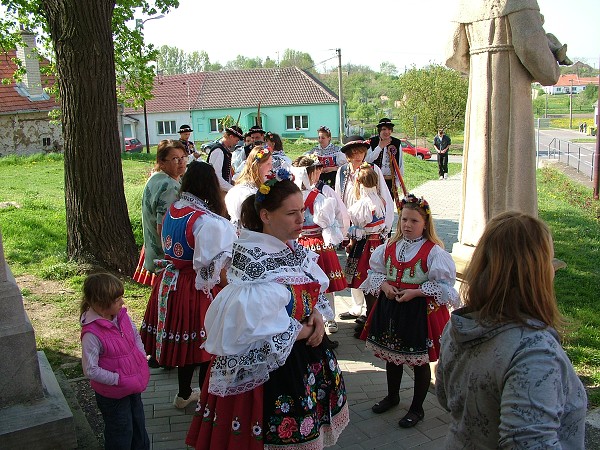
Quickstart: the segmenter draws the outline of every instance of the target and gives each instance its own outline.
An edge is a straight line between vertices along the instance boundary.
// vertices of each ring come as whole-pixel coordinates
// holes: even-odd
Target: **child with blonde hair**
[[[80,313],[82,356],[82,364],[84,375],[91,380],[91,386],[94,390],[98,407],[102,414],[105,426],[104,435],[106,449],[149,449],[150,444],[145,425],[145,419],[141,393],[146,389],[149,379],[149,371],[144,348],[139,334],[123,305],[124,286],[118,278],[108,273],[96,273],[88,276],[84,282]]]
[[[414,388],[413,399],[407,413],[399,422],[401,428],[414,427],[424,416],[423,404],[431,381],[430,362],[436,361],[439,355],[439,339],[449,316],[447,305],[458,306],[458,294],[454,288],[456,273],[454,261],[437,236],[428,203],[422,198],[410,194],[401,201],[401,216],[395,235],[387,244],[379,246],[371,255],[369,275],[360,288],[379,297],[367,321],[362,336],[376,356],[386,361],[386,368],[388,395],[372,407],[373,412],[382,413],[399,404],[399,392],[404,364],[412,365],[414,372]]]

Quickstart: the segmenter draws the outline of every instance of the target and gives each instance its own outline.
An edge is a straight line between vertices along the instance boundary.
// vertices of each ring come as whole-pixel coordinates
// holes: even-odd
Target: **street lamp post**
[[[147,110],[145,97],[143,100],[143,104],[144,126],[145,135],[146,153],[150,153],[149,135],[148,128]],[[159,19],[166,17],[162,14],[156,16],[148,18],[144,20],[140,19],[136,19],[136,28],[143,29],[143,24],[150,20]],[[142,50],[140,47],[140,57]]]

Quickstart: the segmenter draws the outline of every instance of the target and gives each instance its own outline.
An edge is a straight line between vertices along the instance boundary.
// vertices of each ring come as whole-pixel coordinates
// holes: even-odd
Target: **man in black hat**
[[[232,150],[241,138],[243,140],[243,133],[240,127],[235,125],[225,128],[222,138],[216,144],[212,145],[206,161],[213,166],[217,175],[221,189],[226,192],[233,187],[232,180],[233,171],[232,168]]]
[[[180,140],[186,149],[186,153],[188,156],[193,155],[193,159],[198,159],[201,155],[196,149],[193,141],[189,140],[191,134],[193,130],[188,124],[182,124],[178,132],[180,135]]]
[[[392,164],[391,159],[395,159],[401,174],[403,177],[403,157],[401,144],[400,140],[392,136],[394,125],[389,118],[382,118],[377,125],[378,135],[371,137],[370,141],[371,143],[370,148],[365,158],[366,162],[372,163],[380,167],[389,190],[395,198],[397,194],[392,188],[392,182],[394,171]],[[399,180],[396,180],[396,187],[398,187]]]

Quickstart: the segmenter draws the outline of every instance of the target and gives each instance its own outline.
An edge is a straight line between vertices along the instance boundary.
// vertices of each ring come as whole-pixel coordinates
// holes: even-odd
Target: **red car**
[[[143,147],[143,145],[138,139],[134,138],[125,138],[125,151],[128,152],[133,152],[138,153],[142,151]]]
[[[429,149],[421,147],[414,147],[412,143],[411,143],[406,139],[400,139],[403,152],[409,154],[418,158],[422,160],[426,160],[431,159],[432,155]]]

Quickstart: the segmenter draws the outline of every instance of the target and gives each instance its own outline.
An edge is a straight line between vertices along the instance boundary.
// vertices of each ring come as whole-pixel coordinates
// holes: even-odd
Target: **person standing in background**
[[[225,192],[229,191],[233,186],[232,150],[241,138],[243,140],[243,134],[241,129],[235,125],[226,128],[220,141],[211,148],[206,161],[213,166],[217,175],[221,190]]]
[[[190,162],[193,160],[198,159],[202,154],[196,150],[194,142],[189,139],[191,134],[193,130],[189,125],[185,124],[180,126],[178,133],[180,134],[180,141],[184,146]]]
[[[394,125],[389,118],[382,118],[377,125],[378,135],[374,136],[370,138],[370,147],[365,157],[365,161],[378,166],[383,174],[388,189],[397,204],[398,202],[398,194],[397,189],[399,185],[399,181],[397,177],[394,180],[394,171],[392,159],[396,160],[401,176],[404,176],[403,155],[400,139],[392,136]]]
[[[440,180],[448,178],[448,169],[449,149],[451,142],[450,137],[446,135],[443,129],[439,129],[437,134],[434,139],[434,143],[433,144],[435,148],[437,153],[438,171],[439,178]]]

